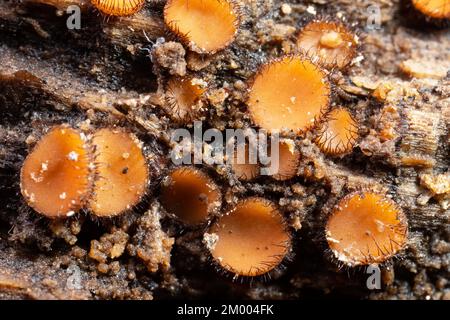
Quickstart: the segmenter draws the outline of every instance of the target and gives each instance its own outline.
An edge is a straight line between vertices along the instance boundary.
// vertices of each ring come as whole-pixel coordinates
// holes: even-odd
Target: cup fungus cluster
[[[105,15],[112,16],[127,16],[132,15],[140,11],[145,3],[145,0],[91,0],[92,5]]]
[[[24,161],[21,171],[20,180],[21,192],[29,206],[39,213],[49,218],[62,218],[71,216],[81,209],[87,209],[93,214],[100,217],[110,217],[118,215],[129,209],[138,203],[145,193],[148,182],[148,170],[146,161],[142,151],[142,146],[136,137],[123,129],[111,128],[99,129],[91,138],[87,138],[86,134],[67,125],[61,125],[53,128],[42,137]]]

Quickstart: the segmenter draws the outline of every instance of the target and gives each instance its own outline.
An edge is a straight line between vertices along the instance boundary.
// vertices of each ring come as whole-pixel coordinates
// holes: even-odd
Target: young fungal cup
[[[85,136],[78,130],[65,125],[61,125],[53,128],[39,140],[37,144],[26,158],[21,169],[20,178],[20,184],[21,192],[29,206],[39,213],[49,218],[61,218],[71,216],[82,208],[92,191],[91,157]]]
[[[307,54],[312,59],[318,59],[320,63],[328,69],[337,68],[342,69],[349,65],[357,53],[358,44],[359,40],[357,35],[356,35],[340,22],[323,21],[319,20],[314,20],[306,25],[301,31],[297,39],[297,47]]]
[[[164,9],[164,20],[170,30],[180,37],[180,39],[191,50],[201,54],[212,54],[228,46],[234,39],[238,29],[239,21],[239,15],[235,3],[231,0],[168,0]]]
[[[91,0],[92,5],[105,15],[114,16],[127,16],[132,15],[136,13],[141,10],[145,3],[145,0]]]
[[[190,225],[200,224],[206,221],[211,213],[218,209],[221,205],[221,193],[218,187],[211,178],[202,171],[193,167],[181,167],[171,172],[162,184],[160,200],[163,206],[169,213],[173,214],[184,223]]]
[[[358,129],[359,131],[358,125],[348,110],[344,108],[336,108],[329,112],[326,117],[325,121],[322,122],[318,132],[318,135],[315,140],[316,143],[325,154],[337,156],[351,152],[359,136]]]
[[[274,131],[291,130],[297,134],[308,130],[314,126],[327,110],[330,100],[330,94],[331,90],[325,72],[317,65],[307,58],[299,55],[281,57],[280,59],[264,64],[254,78],[251,85],[247,103],[249,112],[254,123],[270,132]]]
[[[256,197],[243,200],[232,209],[219,218],[217,222],[211,226],[204,238],[207,246],[214,260],[223,270],[232,274],[236,277],[240,276],[247,277],[261,276],[277,268],[289,254],[291,250],[291,237],[283,217],[275,204],[268,200]]]
[[[395,255],[406,246],[407,238],[407,220],[405,215],[401,209],[390,199],[382,195],[370,192],[357,192],[344,197],[334,209],[328,219],[326,226],[326,237],[328,244],[336,259],[345,264],[352,267],[362,265],[377,264],[382,263]]]
[[[201,99],[206,90],[205,88],[206,84],[195,82],[193,78],[187,77],[182,78],[180,77],[172,77],[167,82],[165,95],[167,103],[167,111],[170,112],[170,116],[175,122],[186,124],[198,119],[201,114],[203,105]]]

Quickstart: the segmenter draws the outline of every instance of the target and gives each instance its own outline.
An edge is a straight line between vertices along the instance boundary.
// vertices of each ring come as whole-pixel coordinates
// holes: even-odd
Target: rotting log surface
[[[295,299],[305,297],[338,297],[384,299],[450,299],[450,230],[449,193],[437,194],[431,179],[438,176],[448,180],[450,97],[449,79],[441,70],[450,67],[450,43],[448,30],[424,26],[403,2],[339,0],[330,5],[324,0],[290,2],[291,14],[282,13],[282,2],[269,0],[240,0],[245,10],[241,29],[233,45],[212,57],[201,57],[189,52],[171,64],[164,60],[174,51],[160,49],[150,60],[149,53],[162,36],[167,41],[177,41],[167,31],[162,21],[163,2],[151,2],[136,16],[120,19],[104,18],[84,0],[38,0],[14,1],[0,0],[0,298],[63,299],[159,299],[175,297],[212,297]],[[335,72],[332,77],[335,91],[333,101],[354,111],[361,124],[362,139],[352,154],[340,159],[325,157],[313,143],[311,133],[295,141],[302,154],[298,177],[286,182],[277,182],[268,178],[260,178],[252,182],[239,182],[226,170],[204,166],[222,189],[225,208],[240,198],[250,195],[264,196],[278,203],[294,230],[294,257],[268,281],[254,281],[252,285],[233,281],[216,272],[207,258],[202,243],[203,230],[182,228],[161,209],[158,200],[158,184],[172,166],[168,158],[170,130],[175,128],[164,105],[164,84],[169,74],[185,72],[208,82],[206,127],[239,128],[251,125],[245,106],[246,82],[262,62],[292,50],[296,32],[312,17],[308,5],[324,16],[342,15],[363,30],[367,20],[367,6],[379,4],[382,15],[382,29],[362,35],[361,59],[345,73]],[[18,177],[21,164],[29,149],[47,127],[60,122],[81,123],[88,128],[119,124],[129,128],[144,142],[151,169],[151,183],[148,197],[129,213],[113,220],[97,220],[83,214],[62,222],[49,222],[28,209],[20,195]],[[408,248],[389,265],[382,266],[382,290],[370,291],[366,289],[364,269],[340,269],[330,258],[323,236],[323,224],[330,209],[345,193],[366,187],[389,193],[408,215],[410,235]],[[82,30],[67,30],[64,10],[71,4],[79,4],[82,11]],[[428,74],[418,79],[410,79],[411,70],[401,66],[406,60],[425,61],[426,70],[416,70],[415,75]]]

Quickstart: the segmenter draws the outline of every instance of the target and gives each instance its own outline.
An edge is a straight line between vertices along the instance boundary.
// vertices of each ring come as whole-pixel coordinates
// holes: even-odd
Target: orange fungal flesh
[[[437,19],[450,19],[450,0],[411,0],[415,8],[427,16]]]
[[[85,143],[85,137],[77,130],[64,126],[59,126],[54,128],[43,137],[25,160],[21,172],[21,191],[28,204],[38,212],[50,218],[71,216],[83,206],[83,202],[90,191],[90,166],[89,155]]]
[[[250,90],[249,99],[247,103],[251,115],[254,122],[261,127],[270,131],[286,129],[291,130],[298,133],[307,130],[315,124],[316,119],[320,118],[327,108],[329,101],[330,87],[323,72],[314,64],[310,61],[298,56],[292,57],[285,57],[281,60],[269,63],[262,68],[256,77]]]
[[[141,144],[136,138],[126,131],[114,129],[109,129],[105,128],[96,132],[93,138],[92,142],[95,147],[96,155],[96,168],[98,176],[94,188],[94,194],[90,206],[93,213],[98,216],[106,216],[108,217],[117,215],[137,204],[145,193],[148,181],[148,169],[145,157],[142,152]]]
[[[118,16],[128,16],[133,14],[137,12],[142,8],[145,3],[145,0],[91,0],[91,2],[98,10],[107,15]]]
[[[322,125],[319,131],[318,137],[316,139],[316,143],[325,154],[338,155],[344,154],[352,150],[359,136],[357,123],[352,117],[348,110],[341,108],[332,110],[328,115],[326,120]]]
[[[205,221],[211,212],[220,206],[221,200],[221,194],[218,188],[210,178],[201,171],[191,167],[182,167],[172,172],[169,176],[166,183],[163,185],[161,193],[161,201],[164,208],[169,212],[177,216],[183,222],[189,224],[197,224]]]
[[[210,248],[213,258],[226,270],[236,275],[245,276],[258,276],[266,273],[278,266],[290,251],[290,236],[287,230],[282,216],[274,204],[266,199],[260,198],[249,198],[237,204],[235,208],[221,217],[217,223],[210,228],[209,233],[217,236],[217,240]]]
[[[205,91],[206,90],[199,85],[193,84],[191,79],[174,77],[168,81],[166,94],[166,98],[170,108],[171,116],[174,120],[182,122],[188,122],[196,119],[196,116],[200,113],[198,102]]]
[[[407,225],[406,218],[401,210],[397,207],[393,201],[377,194],[371,193],[365,193],[363,194],[353,194],[344,198],[334,210],[328,220],[326,227],[326,235],[329,246],[337,259],[346,264],[351,266],[364,265],[383,262],[394,255],[405,246],[407,238]]]
[[[292,140],[283,140],[279,142],[279,157],[272,156],[272,161],[278,161],[278,171],[273,173],[273,178],[277,180],[286,180],[291,178],[295,176],[297,172],[298,167],[300,158],[300,154]]]
[[[303,28],[297,39],[297,46],[305,52],[310,58],[318,57],[320,61],[325,67],[330,68],[336,67],[343,68],[351,62],[355,55],[358,42],[357,38],[347,28],[340,24],[334,22],[316,21],[311,22]]]
[[[245,146],[245,161],[239,161],[243,159],[238,159],[238,148],[236,148],[233,157],[231,165],[233,173],[238,179],[246,181],[251,180],[255,178],[259,175],[260,171],[258,163],[250,163],[254,161],[250,161],[249,146],[247,143]],[[255,157],[256,155],[256,149],[255,152]]]
[[[227,46],[234,38],[237,31],[238,17],[234,10],[231,1],[225,0],[168,0],[164,10],[164,19],[169,28],[176,33],[181,35],[188,43],[190,49],[202,53],[213,53]]]

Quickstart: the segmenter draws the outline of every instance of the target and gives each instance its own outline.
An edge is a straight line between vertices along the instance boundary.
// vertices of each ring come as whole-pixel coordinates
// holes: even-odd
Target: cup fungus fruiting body
[[[308,59],[300,56],[288,56],[281,59],[270,62],[262,67],[255,77],[251,86],[247,103],[249,112],[255,124],[269,131],[274,131],[286,129],[299,133],[310,129],[321,116],[326,112],[329,103],[330,87],[325,74],[320,68]]]
[[[219,218],[216,224],[213,225],[208,232],[215,240],[212,244],[208,246],[212,256],[219,266],[226,271],[238,276],[250,277],[262,275],[272,270],[282,263],[283,259],[288,255],[291,249],[291,240],[289,232],[282,216],[275,204],[263,198],[249,198],[240,202],[231,210]]]
[[[167,178],[163,181],[161,193],[161,202],[163,206],[169,213],[173,214],[184,223],[190,225],[200,224],[206,221],[209,214],[220,207],[221,203],[221,192],[211,178],[201,171],[193,167],[181,167],[171,172]]]
[[[169,28],[180,37],[191,50],[203,54],[214,53],[224,48],[232,42],[238,29],[239,17],[231,0],[168,0],[164,9],[164,19]]]
[[[288,139],[280,141],[278,146],[278,157],[272,154],[271,160],[278,163],[273,167],[277,170],[271,174],[274,179],[282,181],[287,180],[295,176],[299,165],[300,157],[300,153],[297,149],[293,140]]]
[[[22,167],[20,181],[21,192],[30,207],[39,213],[50,218],[57,218],[70,216],[83,207],[86,198],[91,192],[90,158],[85,136],[79,131],[70,127],[61,125],[54,128],[41,138],[35,147],[25,160]]]
[[[238,146],[235,150],[231,162],[231,167],[234,174],[239,180],[246,181],[252,180],[258,176],[260,172],[260,168],[256,158],[257,152],[254,148],[249,147],[249,144],[245,144],[244,148],[239,151],[239,148],[242,148],[242,146]],[[253,150],[251,155],[250,153],[252,148]]]
[[[205,88],[200,84],[195,83],[194,80],[188,77],[183,78],[179,77],[173,77],[168,81],[166,91],[166,99],[171,118],[175,121],[181,123],[188,123],[198,118],[202,110],[201,98],[205,91]]]
[[[132,15],[138,12],[142,8],[145,3],[145,0],[91,0],[92,5],[96,7],[98,10],[104,14],[112,16],[127,16]]]
[[[148,167],[142,151],[142,143],[133,135],[122,129],[115,129],[105,128],[97,131],[92,139],[92,142],[95,148],[95,159],[96,179],[94,185],[94,192],[90,204],[90,209],[95,216],[108,217],[115,216],[131,208],[139,202],[146,192],[148,181]]]
[[[412,3],[415,9],[419,11],[426,16],[430,18],[437,19],[450,19],[450,0],[412,0]]]
[[[316,143],[323,152],[330,155],[342,155],[351,152],[359,136],[357,123],[353,118],[350,112],[343,108],[338,108],[333,110],[329,113],[319,129],[318,135],[315,141]]]
[[[390,199],[378,194],[369,192],[363,193],[353,193],[343,198],[332,212],[326,224],[326,237],[328,244],[334,255],[339,261],[349,266],[365,265],[382,263],[396,254],[405,246],[407,239],[407,221],[405,216],[401,209]]]
[[[340,23],[336,22],[320,21],[312,21],[303,28],[297,39],[297,46],[309,56],[312,58],[318,58],[321,64],[328,68],[336,67],[341,69],[347,66],[352,60],[356,54],[358,43],[358,37],[352,33],[349,29]]]

